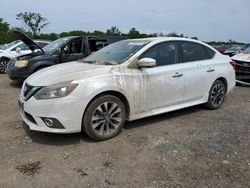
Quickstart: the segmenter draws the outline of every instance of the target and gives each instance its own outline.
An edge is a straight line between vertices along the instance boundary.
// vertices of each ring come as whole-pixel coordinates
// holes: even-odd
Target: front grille
[[[250,63],[241,61],[235,61],[236,63],[236,72],[246,73],[250,73]]]
[[[7,67],[6,71],[8,72],[14,67],[16,60],[14,57],[13,59],[12,59],[7,63]]]
[[[25,101],[26,101],[32,97],[40,88],[41,90],[41,87],[33,86],[30,85],[26,83],[25,84],[22,91],[23,96]]]

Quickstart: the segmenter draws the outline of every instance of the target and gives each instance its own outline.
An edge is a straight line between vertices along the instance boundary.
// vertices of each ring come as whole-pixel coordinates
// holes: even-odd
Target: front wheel
[[[221,106],[224,101],[226,92],[226,88],[224,83],[220,80],[216,80],[213,84],[210,90],[209,95],[208,102],[206,103],[206,107],[209,109],[213,110],[217,109]]]
[[[120,99],[114,96],[110,95],[105,95],[97,98],[93,100],[86,110],[83,119],[83,128],[85,132],[88,136],[94,140],[99,141],[101,141],[109,139],[116,136],[121,132],[125,122],[126,116],[126,110],[124,105]]]
[[[2,60],[0,60],[0,73],[2,74],[6,73],[7,69],[8,60],[6,59]]]

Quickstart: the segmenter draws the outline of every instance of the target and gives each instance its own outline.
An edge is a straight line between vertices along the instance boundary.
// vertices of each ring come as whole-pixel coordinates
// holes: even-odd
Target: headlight
[[[49,86],[41,88],[34,96],[37,100],[50,99],[60,98],[63,97],[67,96],[74,91],[74,90],[78,85],[79,84],[74,81],[66,81],[68,82],[64,82]]]
[[[15,62],[15,67],[26,67],[28,65],[29,61],[27,60],[19,60]]]

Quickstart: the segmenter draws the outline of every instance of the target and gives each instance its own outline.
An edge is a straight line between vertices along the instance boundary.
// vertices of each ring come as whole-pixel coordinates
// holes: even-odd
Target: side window
[[[48,43],[49,44],[50,43],[41,42],[37,42],[38,46],[41,48],[45,47]]]
[[[209,55],[204,46],[203,45],[191,42],[182,42],[181,44],[181,48],[182,58],[183,62],[187,62],[203,60],[210,59]]]
[[[209,55],[209,58],[213,58],[215,54],[215,51],[207,47],[205,47],[206,50]]]
[[[11,51],[15,51],[19,48],[22,50],[30,50],[28,46],[24,43],[23,43],[19,45],[11,50]]]
[[[64,46],[62,49],[64,53],[64,54],[68,55],[69,54],[75,54],[82,53],[82,39],[75,39],[77,40],[73,40]]]
[[[178,48],[176,43],[172,42],[167,42],[159,44],[158,44],[152,47],[144,53],[141,55],[140,59],[143,58],[152,58],[156,60],[156,65],[159,66],[169,65],[178,63]]]
[[[96,40],[93,39],[89,40],[89,49],[91,54],[94,53],[104,47],[108,45],[108,41],[106,40]]]

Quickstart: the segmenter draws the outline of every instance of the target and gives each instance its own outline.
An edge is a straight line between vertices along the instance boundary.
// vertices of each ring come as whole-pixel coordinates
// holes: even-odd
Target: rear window
[[[215,51],[205,46],[204,47],[206,50],[208,54],[210,59],[214,57],[215,53]]]

